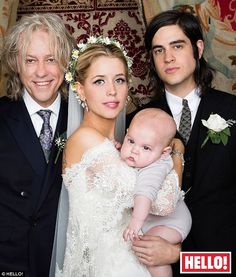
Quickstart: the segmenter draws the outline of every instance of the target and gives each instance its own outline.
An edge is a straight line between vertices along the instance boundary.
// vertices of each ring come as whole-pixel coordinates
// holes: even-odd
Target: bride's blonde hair
[[[76,81],[81,82],[79,83],[84,84],[84,80],[86,79],[86,73],[93,61],[95,59],[102,56],[111,57],[117,58],[121,60],[124,65],[125,69],[125,74],[128,82],[130,78],[130,74],[128,66],[127,61],[121,49],[116,46],[116,45],[112,44],[108,45],[98,44],[93,44],[93,45],[85,50],[78,58],[76,69]]]

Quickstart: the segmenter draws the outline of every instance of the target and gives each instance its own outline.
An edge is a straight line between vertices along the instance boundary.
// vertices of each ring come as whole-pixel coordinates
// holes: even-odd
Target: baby
[[[132,121],[125,137],[124,142],[121,148],[121,157],[129,166],[137,168],[137,181],[134,193],[134,206],[131,220],[128,226],[124,231],[123,236],[125,240],[132,239],[139,239],[138,234],[142,227],[142,232],[152,235],[160,236],[174,244],[179,243],[185,239],[191,228],[191,216],[188,209],[183,200],[182,194],[180,193],[172,197],[171,193],[173,192],[172,188],[161,188],[162,184],[166,176],[173,168],[173,163],[171,155],[171,149],[170,144],[176,133],[176,125],[173,118],[165,112],[159,109],[149,108],[141,111],[136,114]],[[172,272],[170,264],[169,265],[148,268],[152,276],[172,276]],[[158,212],[153,212],[159,216],[149,214],[152,210],[152,203],[156,198],[160,189],[168,193],[163,193],[163,199],[161,199],[161,194],[159,194],[158,202],[160,207]]]

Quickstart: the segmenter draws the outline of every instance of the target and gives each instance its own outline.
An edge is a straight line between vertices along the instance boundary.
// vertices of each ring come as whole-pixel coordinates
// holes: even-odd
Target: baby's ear
[[[167,155],[171,153],[172,149],[170,146],[168,146],[164,148],[162,153],[163,155]]]

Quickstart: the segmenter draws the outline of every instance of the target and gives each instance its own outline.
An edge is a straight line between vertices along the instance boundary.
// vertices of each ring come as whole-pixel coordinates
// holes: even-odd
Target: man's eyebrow
[[[172,45],[180,43],[186,43],[186,41],[182,39],[180,39],[178,40],[172,41],[168,44],[171,45]],[[164,48],[163,45],[159,45],[157,44],[153,46],[152,49],[153,50],[157,48]]]
[[[152,50],[155,50],[157,48],[163,48],[163,46],[161,45],[154,45],[152,48]]]
[[[170,42],[170,45],[181,43],[186,43],[186,40],[180,39],[178,40],[177,40]]]

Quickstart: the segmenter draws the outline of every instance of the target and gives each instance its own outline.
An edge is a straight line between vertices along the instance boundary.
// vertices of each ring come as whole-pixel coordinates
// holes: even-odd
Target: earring
[[[82,105],[83,103],[82,107],[88,112],[89,111],[88,106],[86,101],[87,100],[83,101]]]
[[[76,94],[76,98],[78,102],[82,107],[83,108],[87,111],[88,111],[88,106],[86,102],[86,100],[82,100],[78,92]]]
[[[131,98],[128,94],[125,102],[126,107],[131,100]]]

